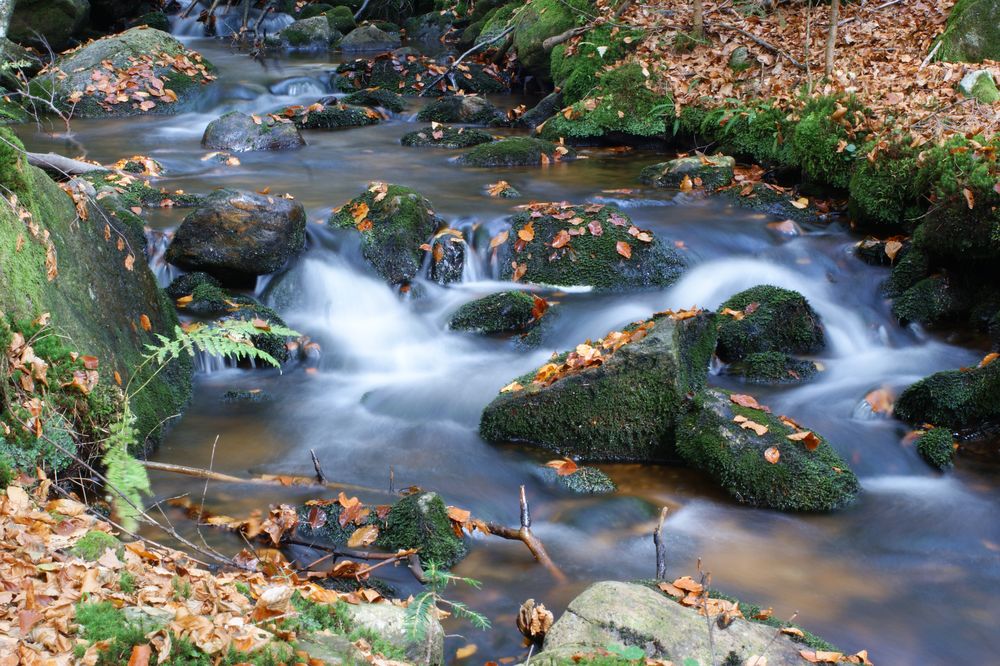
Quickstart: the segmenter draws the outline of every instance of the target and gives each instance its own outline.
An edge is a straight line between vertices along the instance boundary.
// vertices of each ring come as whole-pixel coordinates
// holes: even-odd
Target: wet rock
[[[535,299],[529,292],[512,290],[490,295],[462,305],[450,318],[449,327],[454,330],[474,332],[491,335],[522,333],[532,327],[536,322],[534,311]]]
[[[972,304],[972,294],[968,292],[954,279],[947,275],[935,275],[921,280],[895,298],[892,307],[893,315],[903,323],[914,322],[924,324],[932,324],[956,318],[967,311]]]
[[[256,276],[276,272],[304,247],[306,218],[302,204],[289,199],[225,189],[211,193],[200,206],[183,220],[166,252],[166,260],[186,270],[200,270],[215,276],[224,283],[245,284]]]
[[[985,104],[992,104],[1000,100],[1000,93],[990,71],[986,70],[977,70],[968,73],[961,80],[959,84],[959,89],[965,96],[973,98],[979,102]]]
[[[905,389],[895,404],[894,413],[903,420],[914,425],[928,423],[954,431],[977,430],[986,425],[1000,423],[1000,364],[994,361],[982,367],[939,372],[926,377]]]
[[[858,242],[855,246],[854,252],[857,257],[869,265],[888,266],[902,260],[911,247],[911,243],[905,239],[880,239],[868,238]]]
[[[431,261],[427,277],[432,281],[443,285],[461,281],[465,263],[466,245],[460,231],[446,227],[437,233],[431,242]]]
[[[10,21],[7,36],[16,42],[41,48],[50,48],[57,52],[61,51],[70,45],[73,37],[79,34],[85,26],[90,16],[90,3],[86,0],[17,0]]]
[[[407,286],[420,272],[424,251],[421,247],[446,222],[434,213],[430,202],[414,190],[397,185],[375,184],[362,194],[349,202],[329,218],[328,225],[334,228],[353,229],[361,234],[363,255],[383,278],[392,285]]]
[[[589,286],[602,291],[616,291],[667,286],[677,281],[686,263],[679,253],[650,232],[635,228],[630,219],[613,206],[595,204],[574,206],[559,204],[543,204],[513,217],[507,240],[497,248],[501,279],[514,279],[516,274],[521,281],[558,286]],[[519,235],[532,238],[525,242]],[[532,215],[537,212],[543,213],[539,218]]]
[[[476,124],[492,126],[501,126],[507,124],[506,114],[486,99],[477,95],[458,95],[439,98],[424,108],[418,113],[417,118],[423,121],[433,121],[441,123],[453,123]]]
[[[715,626],[710,636],[703,616],[694,608],[684,606],[657,589],[634,583],[607,581],[593,584],[571,602],[566,611],[548,631],[542,651],[530,661],[539,666],[556,666],[580,660],[584,664],[591,659],[627,661],[623,658],[598,656],[606,654],[610,645],[637,649],[643,658],[680,663],[686,660],[703,664],[711,663],[712,655],[728,664],[746,664],[751,656],[766,655],[768,666],[801,666],[807,663],[798,653],[805,646],[784,634],[776,634],[775,627],[741,618],[734,619],[725,629]]]
[[[169,19],[166,14],[161,11],[152,11],[141,15],[127,23],[128,27],[146,26],[155,29],[170,33],[171,28]]]
[[[747,382],[761,384],[777,384],[798,383],[808,380],[817,374],[817,368],[814,362],[797,358],[780,352],[762,352],[748,354],[741,360],[726,368],[727,374],[734,374],[742,376]]]
[[[442,14],[435,11],[407,19],[404,26],[409,41],[439,44],[443,36],[451,30],[453,16],[449,14]]]
[[[390,51],[400,46],[401,42],[398,36],[386,32],[373,25],[368,24],[356,28],[350,32],[340,41],[340,49],[345,52]]]
[[[397,92],[405,96],[419,96],[436,97],[452,94],[448,86],[470,93],[486,93],[509,92],[510,88],[509,76],[492,65],[469,63],[467,72],[463,69],[460,75],[455,74],[436,83],[431,87],[427,87],[439,78],[443,67],[440,63],[407,47],[393,50],[390,56],[381,55],[371,59],[360,59],[339,65],[334,80],[337,88],[345,93],[364,88],[378,87]]]
[[[332,29],[343,34],[347,34],[357,27],[352,10],[346,6],[338,6],[328,10],[324,13]]]
[[[306,145],[295,125],[277,122],[270,118],[263,119],[258,123],[249,115],[236,111],[232,111],[209,123],[202,138],[202,146],[232,152],[269,151],[291,149]]]
[[[955,442],[952,432],[946,428],[933,428],[920,436],[916,443],[917,451],[928,464],[940,470],[947,470],[953,466],[955,450]]]
[[[522,137],[513,137],[478,146],[459,157],[459,163],[476,167],[498,167],[533,166],[555,161],[575,159],[576,154],[573,149],[536,138]]]
[[[277,38],[283,47],[291,50],[320,51],[328,49],[333,42],[340,38],[341,34],[331,27],[330,23],[325,16],[316,16],[297,20],[283,29],[277,34]]]
[[[718,355],[725,363],[743,359],[749,354],[765,352],[781,352],[787,354],[810,354],[825,348],[825,338],[819,317],[802,295],[793,291],[769,285],[761,285],[735,294],[720,306],[719,311],[724,312],[728,309],[742,314],[741,319],[734,315],[720,315]]]
[[[271,401],[273,397],[269,392],[258,389],[250,389],[248,390],[227,390],[221,397],[221,401],[225,403],[236,404],[257,404]]]
[[[319,102],[309,106],[293,106],[275,111],[276,115],[288,118],[300,129],[337,129],[372,125],[380,123],[383,117],[377,112],[369,108],[337,103],[327,104]]]
[[[712,315],[702,314],[677,322],[665,316],[656,316],[642,327],[630,327],[631,331],[639,331],[637,338],[612,352],[617,336],[610,335],[592,346],[603,350],[604,362],[565,373],[549,384],[550,364],[516,379],[514,385],[498,395],[484,410],[480,424],[480,436],[493,443],[520,442],[551,450],[584,461],[651,461],[676,460],[674,419],[682,410],[688,394],[698,392],[704,387],[708,365],[716,339],[716,324]],[[571,357],[564,353],[551,361],[557,367]],[[544,381],[534,382],[540,371]]]
[[[717,196],[723,197],[734,206],[774,216],[781,219],[790,219],[798,223],[809,223],[818,221],[822,212],[810,201],[802,209],[792,203],[801,198],[789,191],[777,189],[764,183],[755,183],[746,191],[740,188],[727,188],[717,191]]]
[[[394,113],[400,113],[404,111],[406,107],[405,99],[394,92],[378,88],[371,88],[352,93],[344,97],[342,101],[347,105],[381,108]]]
[[[608,475],[598,468],[586,466],[579,466],[573,474],[559,476],[554,469],[546,467],[540,468],[539,472],[544,480],[548,483],[578,494],[589,495],[598,495],[609,494],[617,491],[618,487]]]
[[[557,0],[540,0],[524,7],[523,11],[519,12],[511,38],[519,62],[527,71],[544,80],[549,79],[550,52],[544,49],[543,44],[545,39],[562,33],[576,24],[579,12],[589,11],[589,0],[570,0],[564,3]],[[484,26],[484,34],[489,31],[490,25]]]
[[[463,558],[467,551],[463,540],[455,535],[444,502],[438,494],[431,492],[419,492],[407,496],[393,504],[386,518],[384,531],[380,535],[376,545],[391,551],[403,549],[418,548],[423,562],[434,562],[443,567],[449,568]]]
[[[487,132],[472,128],[457,128],[441,126],[437,127],[427,127],[407,133],[401,139],[401,144],[405,146],[418,147],[439,147],[449,149],[467,148],[485,143],[493,142],[495,138]]]
[[[190,273],[186,273],[176,278],[164,289],[169,297],[176,299],[192,294],[196,288],[204,284],[214,287],[221,287],[220,281],[205,272],[195,271]]]
[[[523,127],[534,130],[559,111],[564,107],[562,92],[554,92],[549,94],[539,102],[536,106],[529,110],[516,121],[516,126]]]
[[[686,178],[695,185],[710,191],[729,184],[732,180],[734,173],[735,159],[729,156],[719,154],[712,156],[694,156],[675,159],[645,167],[641,172],[639,180],[644,183],[658,187],[679,187]]]
[[[198,53],[190,50],[169,34],[155,29],[133,28],[122,33],[105,37],[59,57],[47,72],[31,80],[30,87],[33,94],[46,98],[52,95],[56,104],[67,110],[73,106],[73,117],[80,118],[178,113],[187,109],[205,94],[206,84],[213,80],[214,67]],[[149,73],[163,83],[163,95],[143,100],[155,106],[142,105],[135,100],[107,102],[105,94],[98,91],[89,94],[84,91],[95,82],[91,75],[100,72],[112,81],[124,84],[138,76],[135,71],[146,71],[144,58],[153,56],[154,62],[149,65]],[[74,107],[72,100],[75,92],[82,95]],[[109,71],[103,63],[110,63],[115,71]],[[149,77],[141,76],[143,89]]]
[[[832,447],[815,432],[815,440],[793,441],[786,438],[798,432],[770,413],[738,405],[731,400],[729,391],[708,390],[699,394],[692,402],[689,412],[677,424],[677,450],[688,464],[709,474],[737,501],[755,506],[788,511],[828,511],[844,506],[853,500],[860,488],[857,478]],[[767,429],[761,434],[734,420],[741,418]],[[768,455],[778,456],[776,462],[769,460]]]
[[[942,43],[937,53],[938,58],[945,61],[960,62],[980,62],[984,60],[1000,60],[1000,0],[960,0],[950,11],[945,29],[940,39]]]

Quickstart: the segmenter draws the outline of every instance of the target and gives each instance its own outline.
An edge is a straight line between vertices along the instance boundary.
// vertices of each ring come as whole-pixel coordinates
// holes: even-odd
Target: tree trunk
[[[825,65],[825,74],[828,78],[833,72],[835,59],[835,51],[839,18],[840,0],[832,0],[831,5],[830,25],[826,44]]]
[[[0,56],[3,56],[4,48],[4,42],[6,39],[10,20],[14,7],[15,0],[0,0]]]
[[[703,39],[704,33],[704,11],[703,0],[693,0],[693,15],[692,36],[699,40]]]

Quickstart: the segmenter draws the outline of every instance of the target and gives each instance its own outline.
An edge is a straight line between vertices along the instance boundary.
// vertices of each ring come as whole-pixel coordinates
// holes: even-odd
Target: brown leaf
[[[535,233],[534,235],[533,221],[529,221],[524,227],[517,232],[518,238],[526,243],[530,242],[534,239]]]
[[[564,458],[561,460],[553,460],[546,463],[546,466],[555,469],[558,476],[566,476],[571,475],[579,470],[577,464],[569,458]]]
[[[899,251],[902,249],[903,245],[900,241],[891,240],[885,243],[884,251],[887,257],[892,261],[894,261]]]
[[[525,274],[527,270],[527,263],[521,263],[519,264],[514,261],[513,266],[514,270],[512,276],[512,281],[516,282],[520,280]]]
[[[356,529],[349,538],[347,544],[351,548],[358,548],[363,546],[367,546],[375,542],[379,535],[379,530],[377,525],[366,525]]]
[[[801,441],[807,450],[812,451],[819,447],[821,441],[819,437],[810,431],[803,431],[787,435],[786,438],[791,441]]]
[[[148,666],[151,655],[151,648],[149,644],[143,644],[134,646],[128,662],[128,666]]]
[[[880,413],[888,415],[892,413],[894,405],[894,395],[886,386],[869,392],[864,399],[868,404],[874,413]]]
[[[752,396],[744,394],[730,394],[730,401],[744,407],[759,410],[763,409],[756,399]]]
[[[618,241],[616,244],[616,252],[626,259],[630,259],[632,254],[631,246],[627,242],[623,241]]]
[[[975,204],[975,200],[974,193],[968,188],[963,188],[962,193],[966,201],[968,207],[971,211],[973,209]]]
[[[151,322],[149,318],[146,314],[141,314],[139,319],[141,328],[145,331],[150,331],[152,327]]]
[[[504,230],[491,239],[489,246],[490,249],[494,249],[507,242],[509,235],[509,230]]]

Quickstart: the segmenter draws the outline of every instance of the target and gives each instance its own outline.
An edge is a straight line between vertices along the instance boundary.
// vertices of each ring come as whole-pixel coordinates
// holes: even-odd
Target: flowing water
[[[109,162],[138,153],[153,156],[167,167],[159,186],[198,193],[225,186],[292,194],[306,206],[311,224],[307,251],[287,273],[259,283],[258,292],[294,327],[322,344],[319,362],[278,373],[205,364],[196,380],[195,399],[155,458],[237,474],[256,472],[311,474],[310,449],[314,449],[331,479],[385,489],[392,469],[397,487],[420,485],[485,519],[516,525],[518,486],[526,485],[536,532],[572,582],[559,584],[516,542],[476,540],[456,572],[483,580],[482,592],[452,591],[491,617],[496,628],[486,634],[452,623],[448,650],[475,641],[482,661],[521,654],[513,619],[520,602],[532,596],[558,613],[592,580],[651,577],[655,561],[650,534],[659,505],[671,507],[666,526],[670,573],[693,574],[699,557],[721,591],[770,607],[846,650],[867,649],[878,664],[995,664],[1000,650],[995,609],[1000,583],[999,469],[963,457],[947,476],[934,473],[903,440],[906,427],[863,408],[864,394],[883,385],[897,390],[929,373],[975,362],[984,352],[896,325],[876,287],[888,273],[853,258],[853,239],[840,222],[806,228],[796,237],[777,234],[763,216],[663,191],[607,192],[635,186],[641,166],[665,159],[653,153],[584,150],[587,159],[541,168],[488,171],[457,166],[452,152],[399,146],[419,105],[379,126],[305,134],[309,146],[296,152],[243,154],[237,167],[204,160],[199,141],[206,123],[228,109],[261,112],[326,95],[333,62],[325,54],[258,63],[218,42],[187,38],[221,69],[214,96],[199,111],[171,117],[76,122],[74,138],[23,131],[27,145]],[[665,466],[605,465],[621,489],[614,496],[580,497],[558,491],[540,474],[543,452],[487,445],[477,434],[479,413],[500,387],[557,351],[667,308],[714,307],[737,291],[764,282],[802,291],[823,317],[830,342],[819,378],[801,387],[751,388],[761,401],[823,433],[860,476],[864,491],[854,507],[828,515],[793,515],[740,507],[695,471]],[[600,295],[579,291],[549,295],[562,309],[540,350],[515,350],[510,342],[448,332],[447,315],[464,302],[511,286],[493,281],[485,246],[517,203],[485,197],[484,186],[503,177],[531,200],[603,201],[620,204],[638,225],[682,244],[693,268],[672,288],[644,293]],[[426,298],[402,301],[363,264],[355,243],[321,225],[332,209],[356,195],[373,179],[408,185],[423,193],[454,226],[463,228],[478,252],[461,284],[445,290],[428,284]],[[272,503],[309,499],[302,489],[212,484],[206,506],[213,511],[239,516]],[[151,263],[164,284],[174,275],[162,262],[163,232],[177,225],[184,210],[160,210],[151,218]],[[157,500],[185,493],[201,497],[202,483],[185,477],[155,474]],[[263,389],[271,400],[251,405],[223,403],[220,395],[233,388]],[[402,569],[390,575],[403,595],[415,589]],[[215,533],[205,536],[234,550],[242,546],[231,535]],[[494,100],[508,107],[531,100],[509,95]],[[739,389],[732,377],[712,376],[713,384]],[[383,492],[358,493],[367,502],[385,502]]]

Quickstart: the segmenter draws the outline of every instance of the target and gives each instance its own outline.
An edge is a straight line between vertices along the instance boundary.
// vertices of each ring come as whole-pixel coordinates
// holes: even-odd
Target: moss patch
[[[918,438],[916,445],[918,452],[927,463],[940,470],[949,469],[953,465],[955,449],[954,438],[951,431],[946,428],[934,428]]]
[[[728,362],[744,359],[748,354],[764,352],[781,352],[789,354],[809,354],[820,350],[826,345],[819,317],[800,293],[769,285],[761,285],[736,294],[721,305],[720,312],[729,309],[743,313],[742,320],[732,316],[720,316],[718,354],[721,359]]]
[[[920,380],[903,391],[895,405],[895,414],[903,420],[915,425],[927,423],[957,431],[977,428],[1000,421],[1000,363],[993,362],[981,368],[938,372]]]
[[[404,98],[396,93],[378,88],[372,88],[358,91],[350,94],[343,98],[343,102],[348,105],[370,107],[383,108],[394,113],[400,113],[404,111],[406,107]]]
[[[449,321],[449,327],[455,330],[476,332],[488,335],[509,334],[524,332],[536,323],[533,312],[535,299],[527,291],[511,290],[490,295],[463,305],[454,313]]]
[[[575,151],[540,139],[525,137],[513,137],[477,146],[460,157],[460,163],[476,167],[506,167],[539,165],[546,161],[554,161],[575,158]]]
[[[437,147],[449,149],[467,148],[495,141],[495,137],[487,132],[472,128],[434,127],[426,127],[406,134],[401,138],[401,144],[405,146],[418,147]]]

